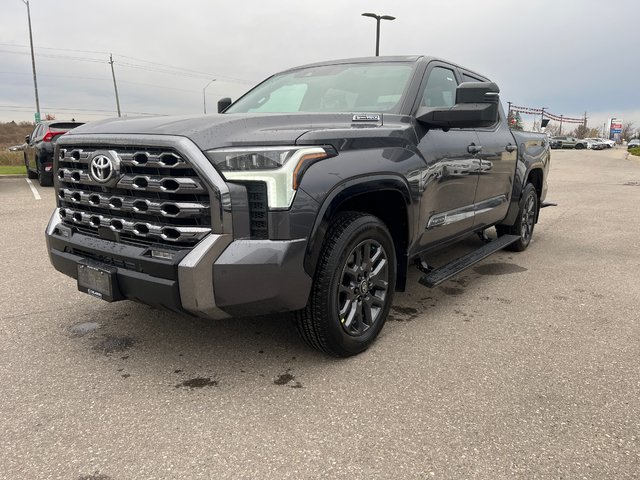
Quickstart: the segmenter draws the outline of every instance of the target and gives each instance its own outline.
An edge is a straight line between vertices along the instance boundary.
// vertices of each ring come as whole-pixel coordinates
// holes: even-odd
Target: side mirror
[[[30,141],[30,135],[26,135],[28,136],[25,136],[25,143],[29,143]]]
[[[420,107],[416,115],[417,120],[427,125],[444,129],[455,128],[479,128],[493,126],[498,120],[499,88],[494,82],[464,82],[456,88],[456,104],[452,107]]]
[[[217,104],[218,108],[218,113],[223,113],[232,103],[232,102],[231,98],[227,97],[220,99]]]

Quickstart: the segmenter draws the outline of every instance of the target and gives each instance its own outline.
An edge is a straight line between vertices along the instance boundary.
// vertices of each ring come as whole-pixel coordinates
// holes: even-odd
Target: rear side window
[[[434,67],[429,75],[425,89],[423,93],[421,105],[427,107],[448,107],[455,105],[457,83],[454,72],[452,70],[442,67]]]
[[[463,81],[466,82],[483,82],[483,80],[476,78],[466,74],[463,74]]]

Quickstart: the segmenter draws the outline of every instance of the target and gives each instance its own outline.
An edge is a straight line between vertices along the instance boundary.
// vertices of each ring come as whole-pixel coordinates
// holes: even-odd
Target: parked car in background
[[[41,186],[49,186],[53,185],[53,158],[54,148],[57,141],[58,137],[75,128],[84,123],[72,121],[68,122],[60,121],[44,121],[37,124],[32,134],[25,137],[24,154],[24,160],[27,171],[28,178],[35,179],[37,178]]]
[[[562,148],[562,141],[556,137],[551,137],[549,140],[549,145],[551,149],[558,149]]]
[[[556,142],[556,146],[559,142],[559,147],[555,147],[558,148],[586,148],[586,142],[582,143],[580,147],[578,147],[579,140],[573,137],[565,136],[556,136],[551,139]]]
[[[608,148],[606,144],[600,139],[596,138],[589,138],[585,139],[587,143],[587,148],[594,150],[602,150]]]
[[[616,145],[615,141],[608,139],[601,138],[598,140],[601,140],[607,147],[608,148],[612,148]]]
[[[627,147],[629,149],[636,148],[640,147],[640,139],[633,139],[628,142]]]

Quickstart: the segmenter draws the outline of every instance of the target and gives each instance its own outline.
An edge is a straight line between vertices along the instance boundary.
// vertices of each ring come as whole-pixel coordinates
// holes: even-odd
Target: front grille
[[[170,148],[91,145],[82,147],[70,146],[60,150],[55,168],[58,180],[57,192],[60,217],[65,224],[98,236],[100,231],[111,230],[120,241],[140,245],[160,244],[179,247],[192,246],[211,231],[211,205],[208,189],[184,156]],[[116,178],[105,185],[95,180],[90,173],[92,159],[98,152],[108,152],[108,156],[119,159],[119,171]]]
[[[250,224],[250,232],[251,238],[260,239],[268,239],[268,213],[267,188],[265,182],[245,182],[247,193],[249,210]]]

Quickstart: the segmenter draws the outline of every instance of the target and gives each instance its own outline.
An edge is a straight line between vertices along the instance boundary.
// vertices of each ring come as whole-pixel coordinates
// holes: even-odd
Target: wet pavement
[[[0,391],[0,479],[77,479],[228,478],[267,479],[334,478],[365,479],[638,478],[640,470],[640,230],[640,159],[626,160],[626,152],[617,149],[604,151],[554,151],[548,199],[560,206],[543,210],[530,248],[523,253],[499,252],[432,291],[418,284],[419,272],[412,270],[407,293],[398,293],[387,323],[374,347],[354,358],[339,361],[308,349],[299,339],[287,316],[208,321],[175,315],[130,302],[105,303],[76,291],[75,281],[55,272],[48,262],[43,231],[54,204],[53,189],[36,186],[42,200],[36,200],[24,178],[0,178],[0,342],[2,387]],[[480,244],[473,239],[430,260],[437,264]]]

